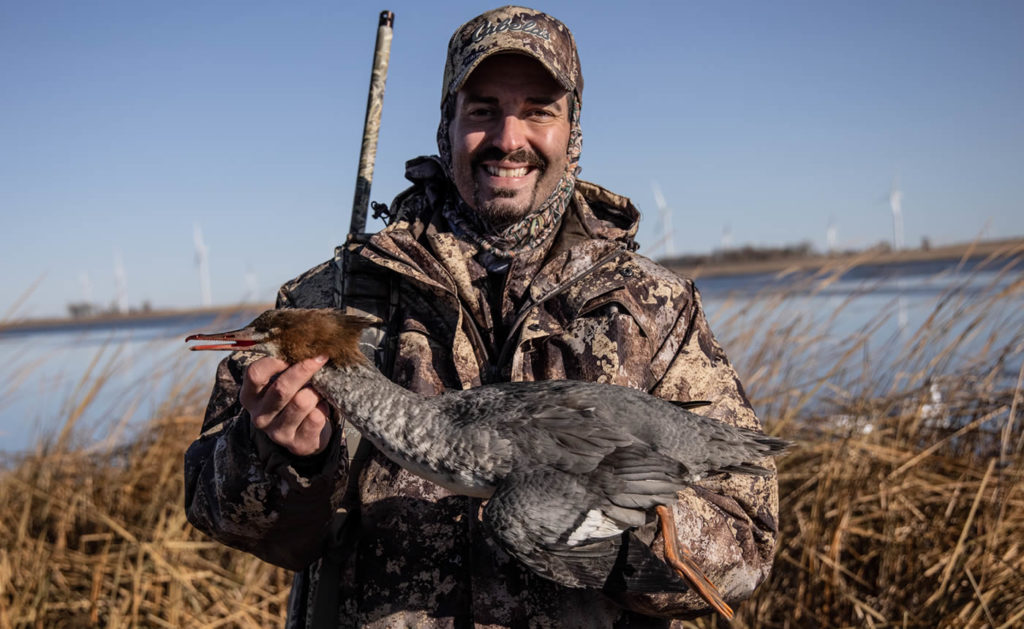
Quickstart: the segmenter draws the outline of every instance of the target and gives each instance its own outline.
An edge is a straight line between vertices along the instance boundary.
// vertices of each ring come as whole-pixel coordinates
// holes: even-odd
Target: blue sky
[[[404,187],[403,161],[433,151],[446,40],[459,23],[494,5],[468,2],[367,4],[340,2],[79,2],[0,0],[0,316],[62,315],[69,300],[111,301],[115,294],[115,258],[122,260],[127,303],[179,307],[199,304],[192,226],[200,224],[208,248],[214,304],[235,303],[256,287],[259,299],[271,299],[277,285],[331,255],[347,230],[377,16],[384,7],[396,12],[396,26],[372,198],[387,201]],[[639,238],[649,251],[662,235],[651,185],[658,183],[672,211],[675,252],[707,252],[720,245],[727,229],[734,244],[776,245],[807,241],[822,249],[831,223],[842,247],[863,247],[892,237],[888,190],[898,176],[908,244],[1024,235],[1024,8],[1022,2],[552,2],[536,5],[566,22],[577,36],[584,72],[582,177],[631,197],[645,214]]]

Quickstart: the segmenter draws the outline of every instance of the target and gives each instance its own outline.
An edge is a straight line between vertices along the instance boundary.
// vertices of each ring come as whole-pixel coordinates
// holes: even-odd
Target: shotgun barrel
[[[385,87],[388,70],[393,29],[394,13],[385,9],[380,15],[377,33],[360,154],[349,233],[350,237],[365,232],[367,215],[378,140]]]

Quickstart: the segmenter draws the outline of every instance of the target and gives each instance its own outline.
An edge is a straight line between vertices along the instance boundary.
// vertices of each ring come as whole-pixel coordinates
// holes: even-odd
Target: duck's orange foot
[[[665,546],[665,560],[677,573],[691,585],[694,589],[710,606],[727,619],[733,619],[734,612],[724,600],[716,586],[705,576],[693,559],[691,551],[684,545],[678,542],[673,516],[670,510],[664,505],[658,505],[656,510],[660,523]]]

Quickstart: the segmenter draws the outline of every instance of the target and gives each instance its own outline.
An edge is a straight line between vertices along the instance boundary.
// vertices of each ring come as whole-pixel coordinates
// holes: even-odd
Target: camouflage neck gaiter
[[[454,183],[449,127],[453,114],[454,96],[446,100],[438,130],[437,139],[440,159],[449,182],[448,193],[442,213],[457,235],[477,245],[490,259],[507,260],[534,250],[546,242],[555,231],[572,197],[577,175],[580,169],[578,164],[582,145],[582,136],[580,124],[580,99],[578,95],[571,99],[570,124],[570,135],[567,149],[568,161],[566,170],[554,190],[540,206],[519,221],[500,230],[495,230],[474,210],[465,203],[459,194]]]

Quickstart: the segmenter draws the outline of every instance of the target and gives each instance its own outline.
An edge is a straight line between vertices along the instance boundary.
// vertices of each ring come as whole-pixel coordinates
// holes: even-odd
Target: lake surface
[[[189,314],[155,320],[138,319],[107,324],[69,325],[62,328],[37,331],[17,331],[0,334],[0,433],[0,451],[17,451],[31,448],[40,437],[57,433],[69,417],[75,416],[77,408],[82,408],[76,427],[87,441],[122,435],[134,422],[153,416],[161,404],[199,388],[208,391],[217,364],[223,354],[187,352],[183,340],[188,334],[241,327],[251,319],[251,314],[225,318],[215,314],[199,315]]]
[[[935,313],[950,313],[947,336],[965,336],[963,344],[947,361],[968,361],[988,343],[1024,338],[1024,271],[1018,266],[1008,270],[1003,263],[985,266],[976,261],[962,265],[940,262],[855,268],[841,276],[825,280],[804,275],[752,275],[699,279],[698,284],[710,321],[745,382],[750,378],[763,388],[780,384],[759,376],[762,365],[750,364],[750,348],[797,323],[813,341],[799,347],[815,370],[825,369],[846,350],[851,338],[860,338],[864,362],[879,372],[898,373],[898,347],[913,341],[918,330],[930,319],[935,326]],[[185,352],[184,337],[190,333],[239,327],[248,321],[250,314],[219,321],[215,315],[186,315],[150,322],[139,320],[104,326],[93,325],[0,334],[0,451],[12,452],[32,448],[41,436],[56,434],[79,405],[84,409],[76,425],[86,441],[121,437],[136,423],[155,414],[169,398],[208,393],[220,354]],[[1005,378],[1016,380],[1021,348],[1009,362]],[[979,323],[971,308],[986,304]]]

